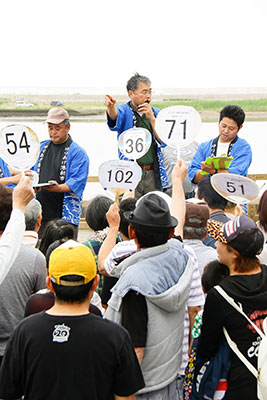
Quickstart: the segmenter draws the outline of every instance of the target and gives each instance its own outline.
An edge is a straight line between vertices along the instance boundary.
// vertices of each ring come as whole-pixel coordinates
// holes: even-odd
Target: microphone
[[[146,103],[148,103],[149,105],[150,101],[150,100],[147,99],[145,102]],[[138,109],[141,105],[138,105],[137,108]]]

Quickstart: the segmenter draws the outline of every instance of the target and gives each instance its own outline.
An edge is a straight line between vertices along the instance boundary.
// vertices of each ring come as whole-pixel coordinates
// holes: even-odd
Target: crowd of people
[[[116,106],[114,96],[106,95],[107,125],[118,134],[134,126],[146,128],[151,134],[151,146],[147,153],[137,161],[142,169],[142,178],[133,195],[123,196],[118,203],[105,196],[97,196],[90,201],[86,210],[86,221],[92,233],[83,244],[77,241],[83,191],[88,176],[89,160],[86,151],[71,139],[69,113],[61,108],[51,108],[46,119],[50,139],[42,143],[40,153],[34,169],[39,174],[41,183],[51,183],[41,189],[33,190],[31,175],[22,177],[1,161],[0,200],[0,399],[118,399],[141,400],[224,399],[229,400],[258,399],[257,379],[234,351],[225,337],[229,336],[249,363],[257,370],[257,359],[261,338],[253,323],[262,331],[267,312],[267,190],[261,197],[258,210],[259,220],[256,224],[241,207],[229,202],[215,191],[211,183],[211,176],[224,171],[246,176],[251,162],[251,150],[249,144],[238,136],[245,118],[244,110],[234,105],[227,106],[220,112],[218,137],[199,146],[189,166],[181,158],[173,164],[171,175],[166,173],[162,151],[164,147],[156,132],[155,120],[159,111],[151,106],[151,84],[149,78],[136,74],[127,83],[129,103]],[[207,157],[220,155],[234,156],[229,168],[216,169],[214,164],[205,164]],[[217,359],[212,375],[203,379],[205,367]],[[228,295],[248,318],[230,304]],[[223,347],[224,356],[219,358]]]

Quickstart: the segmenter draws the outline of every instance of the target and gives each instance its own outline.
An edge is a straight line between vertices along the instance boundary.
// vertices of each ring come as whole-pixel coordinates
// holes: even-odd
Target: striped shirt
[[[193,273],[191,286],[188,300],[186,305],[184,327],[183,351],[182,363],[179,372],[180,375],[185,375],[185,368],[188,362],[189,340],[188,342],[189,336],[189,330],[190,326],[189,321],[189,317],[187,307],[194,307],[199,306],[203,307],[205,300],[201,284],[201,280],[198,263],[194,250],[188,245],[184,245],[184,249],[191,258],[193,263]]]

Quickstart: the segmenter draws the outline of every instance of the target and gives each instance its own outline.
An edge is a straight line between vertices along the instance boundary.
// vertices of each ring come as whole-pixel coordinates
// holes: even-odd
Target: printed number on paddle
[[[108,181],[111,182],[114,178],[115,182],[120,183],[122,182],[131,184],[132,183],[131,179],[133,176],[133,172],[129,170],[128,171],[124,171],[119,169],[115,171],[111,170],[107,171],[108,173]]]
[[[174,127],[176,123],[176,120],[174,119],[170,120],[165,120],[165,122],[169,122],[171,123],[171,127],[168,135],[168,139],[171,139],[171,136],[173,132]],[[185,120],[182,122],[180,122],[180,125],[183,125],[183,138],[185,141],[186,137],[186,125],[187,121]]]
[[[234,182],[227,181],[226,184],[226,190],[230,193],[235,193],[238,189],[236,187]],[[244,191],[244,187],[241,183],[241,185],[236,185],[241,188],[241,192],[243,196],[245,194]]]
[[[6,133],[5,135],[7,147],[7,151],[12,155],[16,154],[18,147],[21,149],[25,148],[27,153],[29,153],[29,151],[30,145],[28,144],[26,132],[23,132],[18,145],[17,147],[17,143],[13,140],[14,134],[15,133]]]
[[[125,143],[128,147],[125,150],[126,153],[131,154],[134,150],[138,153],[141,153],[143,151],[144,147],[143,139],[142,138],[138,138],[138,139],[134,141],[134,140],[129,138]]]

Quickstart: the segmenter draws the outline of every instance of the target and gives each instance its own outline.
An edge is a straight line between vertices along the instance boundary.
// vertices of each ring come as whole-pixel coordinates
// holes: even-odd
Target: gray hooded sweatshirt
[[[139,251],[120,264],[122,276],[112,290],[113,293],[109,301],[105,317],[119,323],[121,322],[121,308],[122,300],[129,290],[134,290],[142,294],[146,299],[148,315],[147,337],[144,355],[141,366],[146,385],[138,394],[145,393],[164,388],[176,378],[182,359],[183,328],[186,302],[188,298],[192,277],[192,261],[183,248],[183,244],[175,239],[171,239],[166,244]]]

